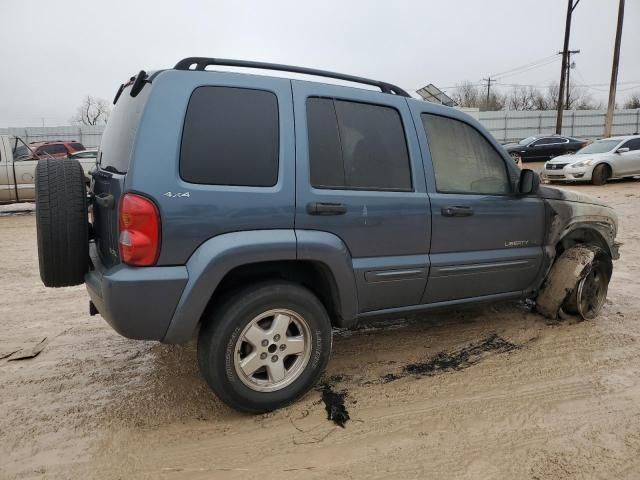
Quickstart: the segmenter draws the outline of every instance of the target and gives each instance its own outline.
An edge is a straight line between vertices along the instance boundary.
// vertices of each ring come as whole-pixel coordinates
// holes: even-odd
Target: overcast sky
[[[465,80],[475,81],[552,55],[562,48],[566,0],[461,0],[379,1],[325,0],[310,2],[302,0],[281,1],[203,0],[199,1],[125,0],[3,0],[0,21],[0,126],[55,125],[68,124],[83,96],[87,94],[111,100],[119,84],[137,71],[170,67],[185,56],[209,56],[285,63],[331,70],[381,79],[398,85],[412,92],[429,82],[446,88]],[[587,86],[595,97],[606,100],[612,57],[618,0],[581,0],[574,13],[570,48],[580,50],[571,78]],[[640,87],[640,0],[627,0],[618,81],[618,103]],[[545,66],[500,79],[502,83],[544,85],[559,78],[560,58]]]

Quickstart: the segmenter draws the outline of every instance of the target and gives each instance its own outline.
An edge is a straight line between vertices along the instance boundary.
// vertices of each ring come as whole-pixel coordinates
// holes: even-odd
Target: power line
[[[497,77],[504,76],[518,70],[524,69],[535,66],[540,63],[545,63],[548,61],[555,60],[558,56],[555,54],[550,56],[534,61],[524,65],[517,67],[498,73],[493,74],[489,77]]]
[[[504,78],[522,74],[523,73],[549,65],[555,63],[559,59],[558,55],[553,57],[545,62],[543,62],[528,66],[527,68],[522,68],[514,71],[510,73],[499,75],[494,76],[494,78]]]
[[[505,83],[497,81],[492,76],[491,81],[492,88],[494,85],[506,87],[518,87],[525,86],[523,87],[546,88],[552,83],[552,80],[544,84],[515,83]],[[632,81],[618,82],[617,85],[632,85],[630,89],[636,88],[636,86],[640,85],[640,80],[634,80]],[[580,86],[585,87],[591,87],[608,86],[608,83],[592,83],[594,84],[581,83]],[[484,78],[482,82],[473,83],[469,83],[469,86],[486,87],[487,83]],[[450,90],[459,87],[460,84],[457,85],[438,87],[442,90]],[[583,81],[585,80],[581,77]]]

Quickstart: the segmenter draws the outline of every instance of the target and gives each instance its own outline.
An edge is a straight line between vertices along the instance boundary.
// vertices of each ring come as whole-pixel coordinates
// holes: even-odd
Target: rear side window
[[[54,144],[50,145],[46,145],[39,148],[38,151],[43,153],[54,154],[66,154],[67,152],[66,148],[61,144]]]
[[[317,188],[406,191],[410,191],[412,187],[408,152],[400,114],[393,108],[384,106],[322,98],[311,97],[307,101],[307,113],[311,185]]]
[[[69,147],[75,151],[78,151],[85,150],[85,148],[81,143],[73,142],[74,143],[69,143]]]
[[[99,164],[105,170],[124,174],[128,171],[137,132],[145,105],[153,86],[148,84],[135,98],[130,96],[130,86],[126,87],[111,112],[100,143]]]
[[[620,148],[629,148],[630,151],[640,150],[640,138],[636,138],[638,139],[632,139],[623,144]]]
[[[445,193],[505,194],[511,191],[509,178],[505,162],[488,141],[474,128],[463,122],[449,118],[428,114],[421,114],[422,121],[428,141],[435,176],[437,191]]]
[[[196,88],[190,99],[185,119],[182,139],[180,161],[180,175],[187,182],[202,184],[267,187],[277,184],[278,170],[279,142],[278,109],[277,98],[272,92],[250,89],[227,87],[207,87]]]

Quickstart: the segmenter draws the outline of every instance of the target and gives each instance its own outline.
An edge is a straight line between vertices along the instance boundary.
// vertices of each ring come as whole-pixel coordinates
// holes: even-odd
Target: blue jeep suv
[[[195,57],[182,60],[174,68],[138,74],[120,87],[99,150],[88,194],[77,161],[43,159],[37,167],[37,228],[41,277],[46,286],[57,287],[86,283],[92,315],[98,313],[118,332],[126,337],[180,344],[198,336],[198,364],[211,389],[230,406],[248,412],[267,412],[295,400],[312,387],[327,364],[332,344],[332,327],[351,328],[362,322],[408,316],[429,310],[479,302],[528,298],[537,299],[539,312],[552,317],[564,313],[594,318],[604,302],[616,252],[617,219],[611,208],[589,197],[540,186],[532,170],[519,170],[503,149],[479,123],[461,111],[411,98],[403,89],[384,82],[335,73],[281,65]],[[377,90],[272,76],[211,70],[217,65],[289,72],[368,85]]]

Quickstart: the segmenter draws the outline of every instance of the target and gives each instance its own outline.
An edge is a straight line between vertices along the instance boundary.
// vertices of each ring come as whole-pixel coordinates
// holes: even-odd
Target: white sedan
[[[545,163],[544,169],[540,172],[543,179],[551,181],[589,181],[596,185],[604,185],[609,179],[616,178],[631,177],[640,175],[640,135],[612,137],[596,141],[579,150],[575,154],[559,156]]]

